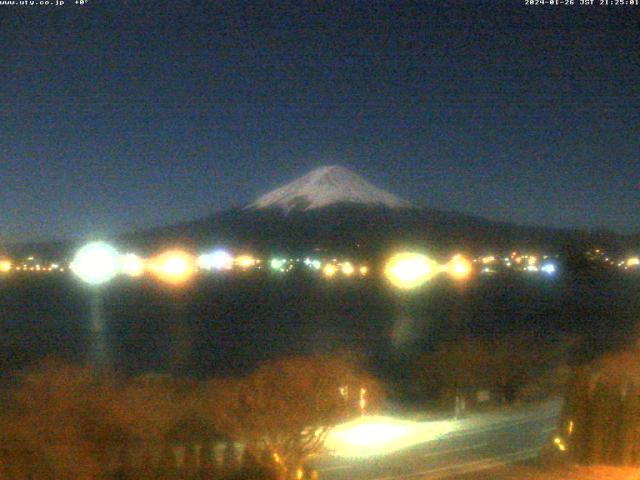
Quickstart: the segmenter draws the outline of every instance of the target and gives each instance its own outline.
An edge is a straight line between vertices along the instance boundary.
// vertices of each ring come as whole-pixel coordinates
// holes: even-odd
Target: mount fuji
[[[234,208],[218,212],[203,218],[125,235],[120,240],[125,245],[142,250],[153,251],[168,245],[180,245],[186,248],[200,249],[214,245],[233,246],[236,250],[268,253],[281,251],[307,253],[310,249],[335,252],[357,250],[359,254],[379,255],[398,247],[448,251],[472,250],[485,251],[507,250],[515,247],[548,250],[555,250],[571,245],[596,245],[613,250],[619,245],[630,243],[629,239],[618,235],[601,235],[585,231],[519,225],[497,221],[458,212],[437,210],[413,204],[372,184],[357,174],[341,166],[325,166],[316,169],[290,183],[263,195],[243,208]]]
[[[117,239],[121,247],[152,253],[172,244],[197,251],[217,245],[233,247],[237,251],[262,252],[265,256],[277,251],[307,253],[311,250],[331,252],[352,252],[357,250],[358,255],[385,255],[392,248],[407,248],[449,251],[471,250],[484,251],[508,250],[515,247],[548,250],[571,248],[584,252],[586,247],[596,245],[611,251],[624,250],[640,241],[638,236],[624,236],[611,233],[529,226],[496,221],[458,212],[437,210],[413,204],[373,185],[359,175],[341,166],[328,166],[319,168],[288,184],[261,196],[244,208],[232,208],[198,219],[121,235]],[[6,251],[22,255],[34,251],[50,251],[53,259],[70,256],[79,245],[71,241],[35,245],[6,245]]]
[[[360,176],[341,166],[336,165],[321,167],[286,185],[263,195],[246,208],[264,209],[277,208],[288,212],[292,210],[313,210],[336,204],[355,204],[396,209],[413,207],[411,203],[373,185]]]

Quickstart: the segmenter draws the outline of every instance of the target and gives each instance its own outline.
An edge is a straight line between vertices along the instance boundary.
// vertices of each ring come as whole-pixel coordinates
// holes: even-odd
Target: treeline
[[[566,363],[569,351],[576,342],[568,337],[559,339],[553,342],[525,334],[506,334],[491,338],[466,337],[441,343],[431,352],[424,355],[416,362],[412,376],[414,389],[413,395],[417,397],[431,398],[445,408],[452,407],[455,397],[464,398],[471,404],[476,402],[478,392],[483,391],[489,394],[492,403],[509,403],[523,399],[543,398],[555,394],[564,394]]]
[[[0,416],[0,479],[86,479],[263,478],[286,479],[312,476],[304,469],[305,460],[321,450],[327,434],[336,423],[359,413],[358,396],[344,392],[367,391],[367,408],[373,408],[380,403],[383,391],[379,383],[359,368],[353,358],[345,355],[288,358],[266,363],[244,378],[198,381],[161,375],[148,375],[125,379],[112,373],[50,359],[24,373],[16,385],[3,395]]]

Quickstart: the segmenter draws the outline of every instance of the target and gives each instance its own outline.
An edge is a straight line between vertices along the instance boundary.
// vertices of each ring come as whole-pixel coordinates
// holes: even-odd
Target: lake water
[[[160,285],[153,280],[121,279],[99,288],[89,288],[67,275],[7,277],[0,281],[0,360],[4,378],[10,377],[14,371],[52,354],[73,361],[112,367],[124,373],[163,372],[200,377],[237,374],[249,370],[259,362],[276,356],[333,351],[342,347],[362,353],[373,369],[391,377],[440,340],[456,338],[462,335],[492,336],[512,332],[527,332],[551,340],[564,333],[586,335],[588,341],[578,355],[589,356],[634,338],[640,314],[640,276],[608,275],[577,279],[564,274],[556,278],[517,276],[478,278],[462,286],[439,281],[417,292],[401,294],[376,278],[331,281],[297,274],[280,277],[264,274],[231,276],[226,278],[200,277],[189,286],[177,288]]]

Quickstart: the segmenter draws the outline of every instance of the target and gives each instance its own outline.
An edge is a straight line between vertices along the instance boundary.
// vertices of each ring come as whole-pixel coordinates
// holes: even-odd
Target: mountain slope
[[[286,185],[270,192],[260,197],[246,208],[260,209],[277,208],[287,212],[293,210],[312,210],[340,203],[349,203],[373,206],[383,206],[391,208],[405,208],[412,207],[411,203],[400,198],[373,185],[360,176],[343,167],[337,165],[321,167]]]
[[[604,231],[587,231],[538,227],[505,223],[465,214],[419,207],[372,185],[361,177],[341,166],[319,168],[287,185],[262,196],[246,208],[221,211],[208,217],[122,235],[117,238],[118,246],[150,255],[169,246],[178,246],[198,251],[218,245],[228,246],[236,251],[264,252],[297,252],[306,253],[317,248],[332,252],[359,250],[359,254],[385,255],[394,248],[412,248],[431,251],[506,251],[513,248],[549,251],[560,251],[569,247],[577,251],[596,246],[612,252],[619,251],[625,252],[631,247],[637,247],[640,236],[626,236]],[[21,256],[35,252],[47,252],[53,258],[67,257],[79,246],[77,241],[32,245],[5,245],[6,252]]]
[[[417,207],[406,201],[371,184],[358,175],[339,165],[319,168],[292,182],[262,196],[245,208],[224,211],[202,219],[125,236],[135,245],[151,250],[171,243],[198,248],[216,244],[232,246],[237,250],[258,251],[288,251],[307,252],[315,248],[321,248],[331,252],[357,249],[371,254],[388,252],[390,248],[407,247],[434,250],[506,251],[513,248],[540,249],[544,251],[557,251],[573,244],[594,245],[614,250],[627,240],[617,235],[598,235],[590,232],[509,224],[464,214]]]

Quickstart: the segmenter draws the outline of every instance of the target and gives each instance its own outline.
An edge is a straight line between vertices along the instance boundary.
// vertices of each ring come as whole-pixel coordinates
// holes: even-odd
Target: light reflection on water
[[[407,346],[418,339],[416,328],[416,321],[414,317],[406,314],[404,314],[394,319],[391,334],[391,342],[395,348],[401,348]]]
[[[112,354],[109,344],[106,317],[104,313],[103,299],[100,291],[93,291],[90,300],[89,329],[89,347],[88,356],[89,363],[99,368],[103,368],[111,366],[113,361]]]

